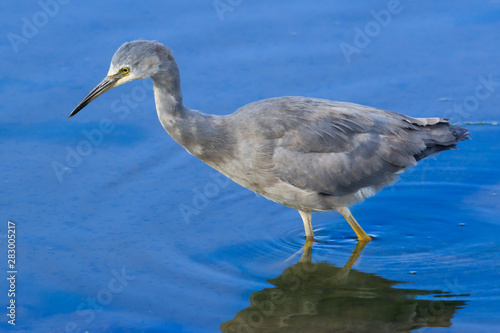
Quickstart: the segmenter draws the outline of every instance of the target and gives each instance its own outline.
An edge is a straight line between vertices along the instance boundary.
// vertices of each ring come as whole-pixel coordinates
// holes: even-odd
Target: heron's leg
[[[347,221],[355,232],[357,236],[359,241],[363,242],[367,242],[371,241],[371,237],[365,232],[352,215],[350,211],[347,207],[341,207],[336,209]]]
[[[306,238],[306,240],[303,247],[303,252],[299,261],[301,263],[311,263],[312,257],[312,251],[313,239],[311,238]]]
[[[313,240],[314,238],[313,230],[312,226],[311,217],[311,212],[306,212],[299,210],[299,212],[303,221],[304,226],[306,235],[306,240]]]

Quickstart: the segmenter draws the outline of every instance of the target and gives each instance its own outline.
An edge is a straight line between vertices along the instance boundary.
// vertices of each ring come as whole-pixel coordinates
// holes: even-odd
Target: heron
[[[162,126],[170,136],[190,153],[240,185],[268,199],[299,211],[304,225],[306,241],[315,241],[310,213],[336,210],[341,214],[354,230],[359,242],[367,243],[372,239],[361,227],[349,210],[350,206],[371,196],[397,179],[398,175],[421,160],[439,152],[456,148],[457,143],[469,138],[468,130],[449,123],[448,119],[438,118],[416,118],[380,109],[347,102],[339,102],[323,99],[294,96],[270,98],[248,104],[228,115],[211,115],[190,109],[183,104],[179,69],[171,50],[157,41],[136,40],[124,43],[113,55],[107,76],[79,103],[69,116],[71,118],[97,97],[113,88],[133,80],[152,78],[157,115]]]

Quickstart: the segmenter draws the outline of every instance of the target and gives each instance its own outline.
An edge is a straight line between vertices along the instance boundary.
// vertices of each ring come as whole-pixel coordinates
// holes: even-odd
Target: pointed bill
[[[87,95],[76,107],[71,113],[68,118],[69,119],[81,110],[92,101],[99,96],[105,92],[115,87],[115,85],[118,79],[117,77],[112,77],[108,76]]]

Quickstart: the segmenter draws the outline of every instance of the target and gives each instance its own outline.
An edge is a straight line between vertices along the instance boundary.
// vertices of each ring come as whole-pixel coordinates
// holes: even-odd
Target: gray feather
[[[342,195],[351,194],[367,187],[380,188],[395,180],[397,173],[416,164],[418,160],[441,151],[455,148],[455,143],[468,137],[465,130],[450,126],[446,120],[437,118],[413,118],[387,111],[349,103],[334,102],[326,100],[298,97],[281,97],[252,103],[240,109],[234,114],[236,118],[233,125],[254,143],[263,142],[267,147],[263,149],[270,156],[261,156],[265,161],[262,167],[271,168],[276,177],[296,187],[324,195]]]

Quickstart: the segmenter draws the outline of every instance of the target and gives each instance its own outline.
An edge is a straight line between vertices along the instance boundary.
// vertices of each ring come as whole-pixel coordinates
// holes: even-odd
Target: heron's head
[[[153,41],[138,40],[125,43],[116,51],[112,59],[108,73],[104,80],[93,89],[77,106],[72,112],[68,118],[72,117],[97,97],[107,91],[115,87],[133,80],[152,77],[159,72],[168,68],[170,63],[176,63],[170,50],[161,44]]]

